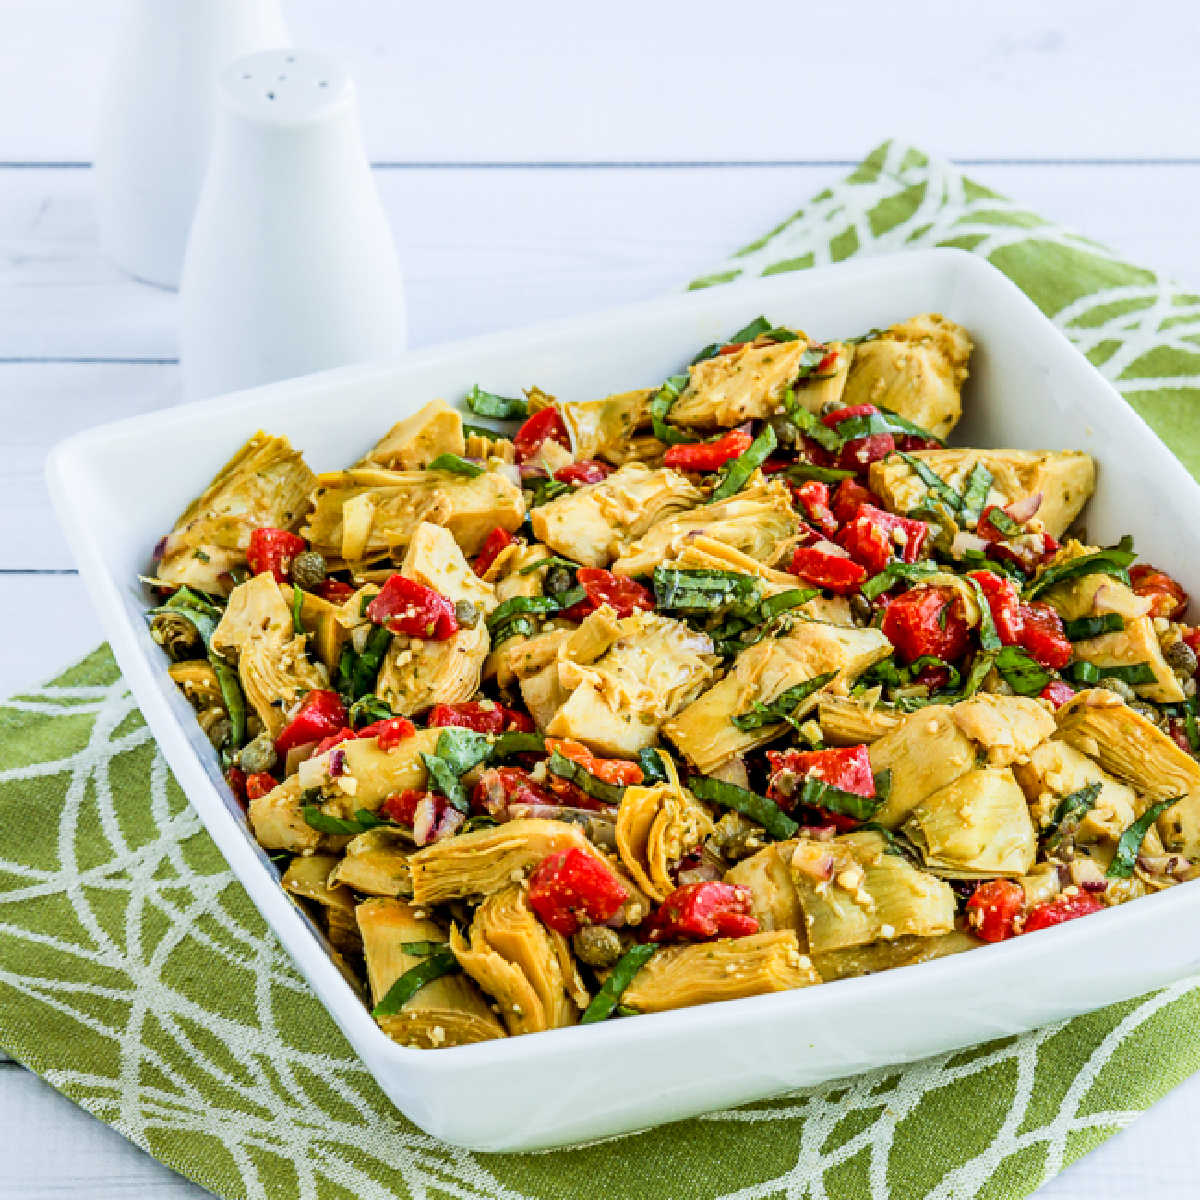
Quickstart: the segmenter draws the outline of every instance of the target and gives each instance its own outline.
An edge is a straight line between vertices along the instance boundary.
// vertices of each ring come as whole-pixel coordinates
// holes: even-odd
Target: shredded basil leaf
[[[943,659],[932,655],[921,655],[909,665],[908,671],[914,678],[924,670],[929,669],[942,670],[946,671],[948,676],[945,687],[952,689],[957,688],[961,682],[961,674],[957,667]]]
[[[992,507],[987,513],[987,522],[1005,537],[1017,537],[1023,533],[1023,526],[1015,520],[1002,507]]]
[[[982,587],[977,580],[968,575],[964,577],[973,592],[980,611],[980,619],[979,638],[981,648],[986,651],[999,651],[1002,646],[995,624],[990,605],[983,591]],[[944,608],[943,613],[949,610]]]
[[[1200,750],[1200,730],[1197,723],[1197,710],[1198,700],[1196,696],[1185,699],[1184,710],[1185,729],[1190,749],[1194,754]]]
[[[557,556],[551,555],[538,560],[519,569],[516,574],[520,576],[530,574],[543,567],[561,566],[573,571],[578,570],[578,564],[573,561]]]
[[[482,476],[485,472],[483,467],[459,455],[451,453],[443,453],[434,458],[428,465],[427,469],[433,471],[443,471],[472,478]]]
[[[1136,557],[1131,536],[1126,535],[1115,547],[1108,548],[1046,568],[1025,590],[1026,598],[1033,598],[1056,584],[1090,574],[1103,574],[1116,578],[1121,582],[1129,584],[1128,568]]]
[[[761,592],[761,585],[755,577],[737,572],[699,569],[689,570],[660,565],[655,568],[653,579],[656,608],[671,610],[708,611],[723,609],[733,604],[748,605],[755,603]]]
[[[525,418],[529,415],[527,399],[522,398],[510,398],[484,391],[476,383],[467,395],[466,402],[469,408],[477,415],[500,419]]]
[[[360,698],[351,705],[348,712],[348,720],[351,728],[358,728],[360,724],[369,724],[376,721],[392,719],[395,715],[390,707],[383,701],[372,694]]]
[[[874,599],[892,587],[897,581],[902,579],[911,582],[915,582],[941,572],[942,568],[933,562],[926,561],[909,564],[897,561],[888,564],[881,572],[865,581],[860,590],[867,599]]]
[[[643,784],[652,784],[668,782],[669,776],[660,751],[652,747],[646,747],[638,752],[637,759],[643,773]]]
[[[543,735],[531,732],[511,731],[499,735],[492,746],[490,760],[497,761],[521,753],[545,753],[545,741]]]
[[[293,584],[292,613],[294,631],[297,636],[303,635],[304,631],[302,615],[304,600],[304,592],[299,585]]]
[[[801,702],[824,687],[836,677],[837,671],[821,674],[786,690],[768,704],[755,703],[747,713],[731,716],[730,721],[737,729],[744,731],[761,728],[767,725],[786,722],[794,725],[792,714]]]
[[[333,835],[356,835],[384,825],[392,824],[366,809],[357,810],[353,818],[338,818],[324,813],[315,805],[304,805],[301,811],[305,822],[312,828],[320,832]]]
[[[1076,681],[1084,683],[1095,683],[1104,678],[1118,679],[1131,686],[1155,683],[1157,678],[1151,665],[1147,662],[1128,665],[1100,666],[1090,662],[1080,661],[1071,664],[1070,670]]]
[[[997,655],[995,664],[998,672],[1013,689],[1016,694],[1024,696],[1036,696],[1048,685],[1052,678],[1051,673],[1040,665],[1021,647],[1011,645],[1002,647]]]
[[[836,484],[847,478],[853,478],[854,471],[823,467],[809,462],[796,462],[787,467],[783,474],[790,479],[802,481],[809,481],[813,480],[830,484]]]
[[[652,958],[659,948],[655,943],[637,943],[625,952],[586,1009],[579,1020],[582,1025],[602,1021],[610,1016],[638,972]]]
[[[765,620],[770,620],[784,612],[802,606],[820,595],[820,589],[815,588],[799,589],[793,588],[762,599],[758,607],[758,615]]]
[[[966,479],[962,495],[962,515],[967,525],[977,525],[980,516],[993,482],[993,475],[982,462],[976,461]]]
[[[1162,814],[1183,799],[1182,795],[1163,800],[1151,805],[1121,834],[1114,857],[1106,873],[1106,877],[1126,879],[1131,877],[1146,834]]]
[[[567,757],[556,748],[547,762],[547,771],[572,783],[587,795],[608,804],[619,804],[626,788],[600,779],[586,770],[582,765]]]
[[[435,750],[437,756],[444,761],[458,775],[462,775],[487,759],[492,751],[492,741],[487,735],[464,727],[449,726],[442,729]]]
[[[380,669],[392,640],[392,634],[386,627],[381,625],[372,629],[367,638],[362,651],[354,656],[349,678],[349,692],[352,700],[356,700],[369,693],[373,692]]]
[[[691,776],[688,781],[688,787],[697,798],[738,812],[759,824],[776,840],[785,840],[793,836],[799,828],[798,823],[790,818],[772,800],[727,782],[703,776]]]
[[[470,809],[469,801],[460,778],[446,761],[439,756],[421,752],[420,756],[427,772],[428,777],[427,782],[429,790],[444,795],[456,809],[465,814],[469,813]]]
[[[372,1011],[372,1016],[377,1018],[399,1014],[406,1003],[426,984],[447,974],[456,973],[461,969],[453,953],[448,946],[442,946],[404,973],[395,981]]]
[[[765,425],[749,447],[739,456],[724,465],[721,470],[721,477],[709,498],[708,503],[714,503],[726,499],[740,491],[755,470],[759,468],[778,444],[774,429],[769,425]]]
[[[670,445],[688,442],[691,438],[687,433],[667,423],[667,417],[672,406],[682,393],[688,383],[688,375],[676,375],[668,378],[650,402],[649,409],[654,436],[660,441]]]
[[[1125,622],[1119,613],[1106,613],[1096,617],[1084,617],[1064,622],[1064,631],[1069,640],[1074,641],[1088,640],[1109,633],[1123,630]]]
[[[530,508],[540,507],[573,490],[570,484],[557,480],[550,476],[538,476],[523,482],[523,489],[531,494]]]
[[[963,498],[958,491],[944,480],[922,460],[907,452],[899,451],[899,456],[928,488],[950,508],[952,512],[961,512],[963,505]]]
[[[798,429],[828,452],[837,454],[842,448],[843,442],[835,431],[822,423],[818,417],[799,403],[793,389],[789,388],[784,395],[784,406],[787,416]]]
[[[1064,821],[1076,822],[1093,808],[1102,789],[1101,783],[1096,782],[1072,792],[1060,800],[1042,834],[1042,838],[1049,838],[1058,833]]]
[[[808,776],[796,796],[796,801],[804,806],[818,808],[857,820],[871,820],[883,805],[884,801],[880,796],[867,797],[839,788],[813,776]]]

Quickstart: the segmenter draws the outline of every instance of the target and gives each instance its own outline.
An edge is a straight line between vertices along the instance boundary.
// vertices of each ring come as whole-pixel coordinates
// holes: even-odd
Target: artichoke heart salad
[[[700,351],[670,379],[599,399],[469,391],[462,412],[438,398],[397,424],[353,466],[315,476],[285,438],[257,433],[237,452],[156,548],[149,624],[286,889],[323,928],[332,953],[388,1035],[407,1046],[443,1047],[820,984],[1018,938],[1191,879],[1200,872],[1200,750],[1195,679],[1200,632],[1182,622],[1188,597],[1169,574],[1136,560],[1132,541],[1092,546],[1077,521],[1095,486],[1096,463],[1082,451],[951,448],[973,343],[965,329],[926,313],[886,329],[827,343],[761,318]]]

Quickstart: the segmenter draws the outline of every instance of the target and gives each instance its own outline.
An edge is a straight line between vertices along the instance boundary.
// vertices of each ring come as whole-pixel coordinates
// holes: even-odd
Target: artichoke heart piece
[[[454,634],[442,641],[394,637],[384,658],[376,684],[376,694],[401,716],[415,714],[437,703],[453,704],[468,701],[477,693],[491,643],[483,617],[496,606],[495,588],[475,575],[450,531],[424,522],[415,529],[399,574],[434,589],[455,603],[464,601],[474,606],[479,617],[473,626],[460,626]]]
[[[411,839],[399,829],[385,826],[369,830],[353,837],[346,846],[343,856],[338,859],[329,876],[330,885],[342,884],[360,894],[408,899],[412,894],[412,883],[408,860],[413,851]]]
[[[702,501],[702,494],[682,473],[669,469],[651,469],[639,463],[629,463],[597,484],[586,485],[532,510],[531,521],[536,538],[556,553],[590,567],[603,567],[620,554],[626,544],[646,531],[657,521],[683,509],[694,507]]]
[[[395,424],[357,465],[361,467],[380,467],[391,470],[412,471],[424,468],[441,454],[464,455],[465,445],[461,415],[441,399],[435,399],[410,416]]]
[[[484,580],[492,586],[496,605],[517,597],[531,597],[543,594],[549,550],[536,542],[530,545],[517,542],[503,548],[483,576]],[[517,680],[515,664],[523,658],[522,648],[530,640],[519,632],[504,638],[499,645],[490,650],[483,672],[485,678],[495,678],[501,688],[511,687]]]
[[[827,689],[844,695],[850,683],[868,667],[891,654],[892,646],[879,630],[847,628],[816,622],[801,622],[785,636],[761,641],[741,652],[726,676],[663,726],[663,732],[699,771],[706,774],[730,758],[774,739],[784,727],[778,723],[742,730],[733,724],[730,717],[749,712],[755,704],[769,704],[786,691],[820,675],[836,672]],[[819,700],[816,692],[808,703],[814,707]]]
[[[969,474],[978,463],[986,467],[994,479],[985,504],[1004,506],[1038,492],[1043,496],[1037,515],[1048,534],[1058,539],[1076,517],[1095,489],[1096,469],[1092,456],[1080,451],[943,449],[924,449],[911,454],[961,494]],[[869,484],[891,511],[904,514],[921,505],[928,495],[928,486],[898,454],[870,465]]]
[[[657,565],[679,555],[691,540],[701,536],[726,545],[755,561],[771,566],[787,555],[799,534],[802,524],[792,504],[786,485],[779,479],[769,480],[757,471],[742,490],[716,503],[661,517],[621,550],[612,567],[615,573],[635,576],[652,574]]]
[[[294,774],[269,792],[250,801],[248,807],[248,819],[256,840],[267,850],[286,851],[299,855],[310,855],[323,846],[332,844],[329,838],[311,827],[304,819],[302,812],[303,790],[298,775]]]
[[[1101,669],[1146,664],[1155,676],[1153,682],[1133,685],[1135,692],[1143,698],[1160,703],[1181,703],[1185,698],[1180,681],[1165,660],[1152,617],[1145,616],[1127,620],[1123,629],[1074,643],[1075,658],[1091,663]]]
[[[961,390],[966,379],[972,343],[966,330],[937,313],[921,314],[884,330],[879,336],[856,346],[842,400],[848,405],[874,404],[891,410],[940,437],[946,437],[961,417]]]
[[[632,786],[626,788],[619,806],[616,825],[617,848],[622,862],[640,889],[653,899],[662,902],[676,889],[675,872],[679,862],[713,832],[713,824],[705,809],[684,789],[673,781],[648,787]]]
[[[227,595],[233,586],[231,572],[246,565],[246,553],[252,531],[259,526],[295,530],[307,515],[316,478],[286,438],[269,436],[261,432],[255,434],[216,475],[205,491],[180,516],[165,543],[156,574],[160,580],[214,594]]]
[[[336,855],[316,854],[308,856],[298,856],[290,862],[281,879],[283,889],[293,895],[318,905],[324,919],[327,935],[334,948],[344,955],[361,952],[361,939],[355,919],[355,903],[349,888],[332,883],[330,876],[338,860]]]
[[[824,743],[835,746],[851,746],[876,742],[897,727],[904,718],[902,714],[888,708],[864,704],[853,698],[841,697],[823,691],[818,697],[817,716]]]
[[[231,594],[226,608],[212,636],[212,647],[218,654],[236,659],[240,681],[247,700],[272,739],[277,737],[287,722],[287,713],[308,690],[328,688],[328,676],[323,666],[310,661],[306,652],[307,636],[295,634],[292,613],[272,575],[263,573],[238,586]]]
[[[622,996],[622,1003],[642,1013],[658,1012],[794,989],[821,983],[821,979],[800,947],[794,932],[780,931],[758,933],[741,938],[670,947],[660,950],[640,970]]]
[[[1151,600],[1134,592],[1130,586],[1109,575],[1097,573],[1077,577],[1052,586],[1041,593],[1039,599],[1052,605],[1064,621],[1113,613],[1120,615],[1127,621],[1149,615]],[[1075,539],[1067,539],[1047,568],[1061,566],[1075,559],[1096,553],[1102,548],[1083,544]]]
[[[737,864],[724,875],[725,882],[746,888],[751,896],[751,909],[762,931],[787,930],[795,932],[803,949],[808,945],[803,913],[792,876],[790,862],[797,843],[794,839],[771,844]]]
[[[791,856],[792,875],[804,916],[810,950],[815,954],[906,936],[930,937],[950,932],[954,927],[955,895],[947,883],[911,865],[902,855],[888,852],[888,844],[877,831],[860,831],[821,842],[800,838]]]
[[[956,878],[1018,877],[1027,873],[1036,859],[1037,841],[1025,796],[1009,767],[976,769],[968,772],[919,802],[904,825],[905,834],[920,851],[927,867],[940,874]]]
[[[525,877],[546,857],[559,851],[577,849],[602,859],[579,826],[561,821],[532,818],[510,821],[495,827],[479,829],[433,843],[409,858],[415,903],[422,905],[489,895]]]
[[[671,618],[640,611],[619,619],[611,608],[603,605],[559,645],[554,663],[546,670],[552,674],[522,683],[522,692],[528,702],[545,699],[536,693],[538,682],[555,684],[565,698],[544,727],[550,736],[580,740],[602,754],[627,757],[657,742],[660,723],[682,710],[713,678],[712,639]]]
[[[838,407],[844,404],[844,394],[856,348],[851,342],[832,341],[823,344],[821,352],[824,369],[820,374],[814,373],[796,381],[794,385],[794,393],[796,404],[817,416],[829,410],[826,406]],[[833,360],[825,362],[830,356]]]
[[[618,464],[627,461],[629,442],[637,430],[650,424],[649,404],[657,389],[645,388],[609,396],[602,400],[565,403],[560,403],[558,407],[568,431],[572,450],[577,460],[602,459]],[[638,455],[644,458],[653,455]]]
[[[581,1009],[572,998],[582,992],[565,938],[542,925],[529,906],[526,890],[514,883],[487,897],[477,909],[467,940],[457,928],[452,931],[450,945],[461,967],[498,1004],[501,1016],[510,1034],[532,1033],[576,1024]]]
[[[703,428],[735,426],[747,420],[766,419],[781,408],[784,393],[800,374],[801,361],[808,346],[808,339],[802,334],[792,341],[761,345],[749,344],[730,354],[716,356],[690,366],[688,384],[670,409],[668,420],[675,424]]]
[[[474,982],[464,974],[445,974],[423,985],[395,1015],[375,1018],[387,1035],[403,1045],[430,1048],[469,1044],[505,1036],[505,1031]],[[406,945],[446,942],[445,934],[434,922],[418,914],[418,910],[403,901],[375,897],[359,905],[356,910],[373,1006],[378,1004],[402,975],[425,960],[425,955],[407,953]]]
[[[1050,825],[1061,800],[1094,784],[1101,785],[1094,803],[1078,822],[1075,834],[1077,840],[1093,843],[1102,841],[1115,843],[1136,817],[1137,796],[1134,790],[1103,770],[1096,762],[1064,740],[1053,738],[1037,747],[1027,762],[1014,766],[1014,774],[1026,795],[1036,827],[1043,830]]]
[[[350,469],[320,476],[307,534],[313,547],[328,557],[355,564],[385,558],[407,547],[422,521],[447,528],[467,555],[476,554],[489,533],[496,527],[515,532],[525,516],[524,502],[520,488],[501,471],[491,469],[473,478],[441,470],[393,471],[375,467]]]
[[[299,615],[302,629],[309,639],[309,643],[324,666],[331,672],[336,668],[349,631],[342,619],[342,606],[336,605],[311,592],[301,590],[300,611]],[[294,584],[280,584],[280,591],[291,612],[297,588]]]
[[[929,706],[908,715],[892,730],[869,746],[869,755],[873,772],[878,774],[886,770],[891,773],[891,788],[886,802],[873,818],[876,822],[888,829],[897,829],[922,799],[950,783],[974,767],[976,758],[975,746],[956,724],[952,710],[945,706]]]
[[[863,946],[856,946],[812,955],[814,965],[824,982],[830,982],[840,979],[864,976],[882,971],[929,961],[977,948],[986,944],[968,931],[957,929],[949,933],[927,937],[904,936],[891,941],[879,941]]]
[[[989,766],[1000,767],[1026,760],[1036,747],[1055,732],[1056,724],[1053,716],[1044,705],[1029,697],[1000,695],[980,692],[974,697],[953,706],[952,711],[955,723],[964,734],[986,751]]]
[[[1178,796],[1184,797],[1161,816],[1155,825],[1165,847],[1191,859],[1200,857],[1200,764],[1151,722],[1125,704],[1116,694],[1103,689],[1090,689],[1079,693],[1057,712],[1058,737],[1096,761],[1107,772],[1129,786],[1138,794],[1138,816],[1152,803]]]

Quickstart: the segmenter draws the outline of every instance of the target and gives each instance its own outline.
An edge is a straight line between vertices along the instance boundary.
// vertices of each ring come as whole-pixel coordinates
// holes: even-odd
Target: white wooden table
[[[408,275],[412,346],[592,309],[673,290],[776,222],[890,133],[966,162],[986,182],[1200,288],[1200,237],[1195,198],[1200,189],[1200,29],[1191,0],[1017,2],[990,5],[859,0],[825,8],[768,0],[744,9],[718,2],[488,5],[384,5],[375,0],[289,0],[294,40],[344,55],[358,80],[370,151]],[[101,638],[50,511],[40,472],[47,447],[72,430],[176,402],[175,296],[128,281],[98,254],[91,202],[91,122],[113,25],[112,0],[0,0],[0,589],[0,690],[33,682]],[[13,1064],[0,1064],[0,1199],[38,1200],[76,1192],[93,1199],[203,1195]],[[1047,1197],[1194,1197],[1199,1163],[1200,1081],[1194,1080],[1038,1193]]]

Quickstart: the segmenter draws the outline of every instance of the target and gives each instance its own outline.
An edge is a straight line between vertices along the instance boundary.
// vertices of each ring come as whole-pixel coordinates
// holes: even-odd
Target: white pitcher
[[[297,49],[265,51],[238,59],[222,72],[211,159],[192,227],[181,285],[181,365],[186,396],[200,398],[359,361],[389,357],[405,349],[405,313],[402,280],[396,251],[362,141],[353,82],[340,64],[325,54]]]
[[[173,288],[178,286],[189,228],[208,159],[217,75],[235,57],[257,50],[290,45],[280,0],[128,0],[125,23],[116,51],[103,104],[95,158],[97,212],[103,249],[120,267],[142,280]]]

